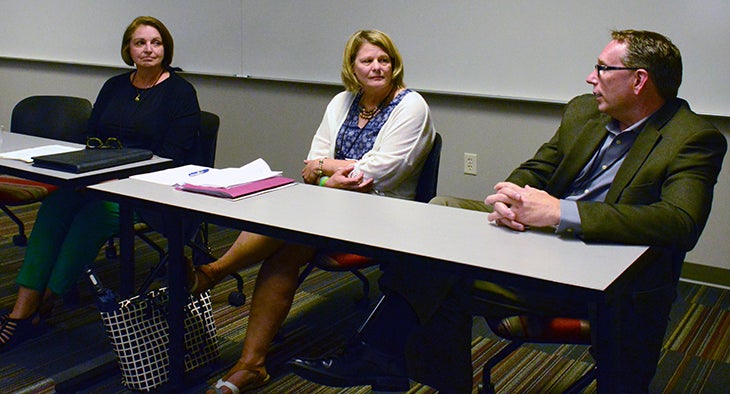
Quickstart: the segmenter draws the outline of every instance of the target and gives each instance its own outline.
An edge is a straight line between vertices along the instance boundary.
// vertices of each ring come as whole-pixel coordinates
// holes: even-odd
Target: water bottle
[[[90,285],[97,298],[97,305],[100,312],[112,312],[119,309],[118,295],[110,289],[104,287],[99,280],[90,267],[86,267],[85,272],[89,280]]]

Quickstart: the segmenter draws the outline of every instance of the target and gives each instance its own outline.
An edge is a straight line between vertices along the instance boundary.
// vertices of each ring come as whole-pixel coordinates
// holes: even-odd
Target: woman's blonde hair
[[[164,50],[164,56],[162,62],[162,66],[165,68],[169,67],[173,59],[174,47],[173,39],[171,34],[164,24],[156,18],[149,16],[140,16],[135,18],[126,29],[123,36],[121,46],[121,55],[123,60],[127,65],[131,66],[135,65],[131,57],[130,50],[131,38],[138,27],[144,25],[153,27],[160,33]]]
[[[397,48],[388,35],[383,32],[376,30],[361,30],[354,33],[348,40],[344,51],[341,75],[342,81],[347,91],[356,92],[360,90],[360,84],[354,73],[354,65],[357,53],[362,45],[366,42],[377,46],[383,50],[389,57],[392,65],[392,77],[391,84],[397,89],[405,87],[403,80],[404,71],[402,58]]]

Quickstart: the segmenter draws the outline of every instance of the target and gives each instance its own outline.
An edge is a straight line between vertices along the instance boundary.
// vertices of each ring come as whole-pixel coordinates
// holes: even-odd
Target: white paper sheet
[[[282,171],[272,171],[269,166],[263,159],[260,158],[239,168],[232,168],[218,169],[192,165],[188,165],[145,174],[136,175],[131,177],[140,180],[173,186],[185,184],[185,183],[197,186],[222,187],[229,187],[281,175]]]
[[[274,176],[281,175],[281,171],[272,171],[269,166],[263,159],[259,158],[239,168],[212,169],[204,174],[192,177],[185,182],[198,186],[221,187],[229,187],[268,178]]]
[[[72,147],[57,145],[49,145],[45,146],[24,149],[15,151],[0,153],[0,158],[18,160],[29,163],[33,163],[32,157],[74,151],[80,150],[85,148]]]
[[[130,178],[141,180],[164,185],[172,186],[181,185],[191,179],[202,171],[207,171],[211,169],[203,166],[193,165],[186,165],[184,166],[176,167],[154,172],[135,175],[131,176]]]

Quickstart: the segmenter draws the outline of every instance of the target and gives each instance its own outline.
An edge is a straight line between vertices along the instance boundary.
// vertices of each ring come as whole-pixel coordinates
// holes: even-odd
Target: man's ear
[[[647,70],[643,69],[638,69],[635,73],[634,90],[637,94],[643,90],[647,85],[650,81],[650,76]]]

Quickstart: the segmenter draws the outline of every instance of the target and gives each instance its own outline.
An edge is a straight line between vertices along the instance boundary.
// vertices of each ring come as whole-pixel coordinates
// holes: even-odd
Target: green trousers
[[[69,290],[78,280],[85,266],[93,263],[104,243],[119,231],[119,211],[118,204],[89,198],[83,191],[61,188],[48,196],[42,203],[29,239],[24,262],[17,278],[17,283],[21,286],[43,292],[47,288],[56,294],[62,294]]]

